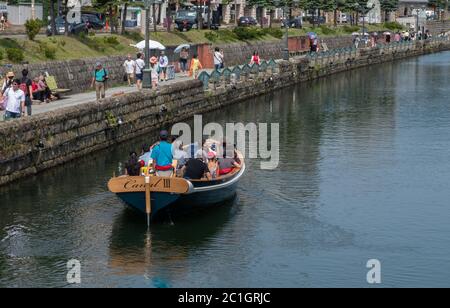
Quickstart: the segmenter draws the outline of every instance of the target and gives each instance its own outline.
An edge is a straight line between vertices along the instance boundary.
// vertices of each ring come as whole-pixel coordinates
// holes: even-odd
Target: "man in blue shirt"
[[[104,69],[101,63],[97,61],[95,70],[93,74],[92,82],[91,83],[91,87],[94,87],[94,83],[95,85],[97,102],[98,102],[100,98],[105,99],[106,83],[108,76],[106,69]]]
[[[151,157],[153,160],[153,165],[157,175],[160,176],[164,176],[168,177],[172,176],[173,172],[173,168],[172,164],[173,160],[172,149],[171,143],[167,142],[169,136],[168,135],[168,131],[164,130],[160,132],[160,142],[154,146],[151,152]]]

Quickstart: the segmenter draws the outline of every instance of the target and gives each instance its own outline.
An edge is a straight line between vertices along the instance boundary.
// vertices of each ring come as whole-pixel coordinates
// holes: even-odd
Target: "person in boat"
[[[218,177],[219,175],[219,167],[217,159],[216,154],[214,151],[210,151],[209,153],[208,151],[208,169],[211,175],[212,179],[214,179]]]
[[[183,166],[189,157],[188,153],[183,150],[183,143],[181,140],[175,139],[172,143],[172,149],[173,159],[177,160],[177,165],[180,169]]]
[[[151,157],[153,160],[153,166],[158,176],[164,176],[168,177],[172,176],[173,172],[173,168],[172,164],[173,162],[172,145],[168,141],[169,133],[165,130],[160,131],[160,142],[153,147],[151,153]]]
[[[183,176],[185,179],[192,180],[197,180],[202,179],[205,175],[208,180],[211,180],[211,174],[206,163],[204,163],[201,153],[197,153],[196,158],[192,158],[188,160],[187,161],[185,165],[182,169]]]
[[[227,145],[225,141],[223,144],[223,156],[218,159],[219,169],[219,175],[225,175],[233,171],[234,168],[241,168],[241,166],[239,158],[237,157],[237,153],[235,149],[234,149],[232,154],[230,153],[232,155],[227,155]]]
[[[141,155],[139,158],[139,160],[143,166],[148,166],[152,159],[151,157],[151,153],[150,146],[147,144],[143,144],[142,146]]]
[[[130,155],[128,162],[125,163],[125,169],[126,175],[133,176],[138,176],[140,175],[140,171],[141,165],[139,162],[138,157],[136,152],[131,152]]]

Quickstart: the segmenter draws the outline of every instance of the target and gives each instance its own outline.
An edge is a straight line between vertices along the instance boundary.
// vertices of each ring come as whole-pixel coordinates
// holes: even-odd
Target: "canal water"
[[[4,187],[0,187],[0,287],[67,287],[67,260],[76,259],[81,262],[81,287],[367,287],[368,259],[381,261],[381,286],[450,286],[450,51],[343,73],[286,89],[205,115],[204,122],[280,122],[280,164],[276,170],[261,170],[259,159],[248,160],[248,172],[240,183],[235,199],[216,209],[152,226],[148,233],[144,218],[127,208],[106,189],[106,183],[131,148],[138,148],[145,138],[140,138]]]

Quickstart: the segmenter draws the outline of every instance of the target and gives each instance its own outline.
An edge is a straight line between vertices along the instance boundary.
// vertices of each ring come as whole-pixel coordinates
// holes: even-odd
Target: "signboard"
[[[0,13],[8,13],[8,7],[6,3],[2,2],[0,2]]]
[[[172,177],[159,177],[151,176],[150,179],[150,192],[156,192],[179,193],[179,194],[188,192],[190,188],[189,183],[185,179]],[[145,176],[124,176],[114,178],[109,181],[108,186],[109,190],[114,193],[139,192],[145,192]]]

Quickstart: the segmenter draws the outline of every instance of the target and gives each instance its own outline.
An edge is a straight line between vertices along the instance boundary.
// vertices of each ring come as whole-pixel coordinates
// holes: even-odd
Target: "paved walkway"
[[[44,103],[36,105],[33,105],[33,115],[47,112],[56,110],[61,108],[73,106],[81,104],[89,103],[96,100],[96,94],[94,90],[89,92],[81,93],[70,95],[65,95],[62,99],[54,101],[48,104]],[[136,85],[132,87],[126,86],[122,86],[118,87],[107,89],[106,93],[106,97],[109,97],[115,94],[123,92],[124,93],[129,93],[137,91]],[[159,83],[159,86],[163,87],[167,85],[175,83],[192,79],[192,77],[187,77],[181,74],[177,74],[175,79]],[[3,120],[4,111],[0,111],[0,121],[4,121]]]

